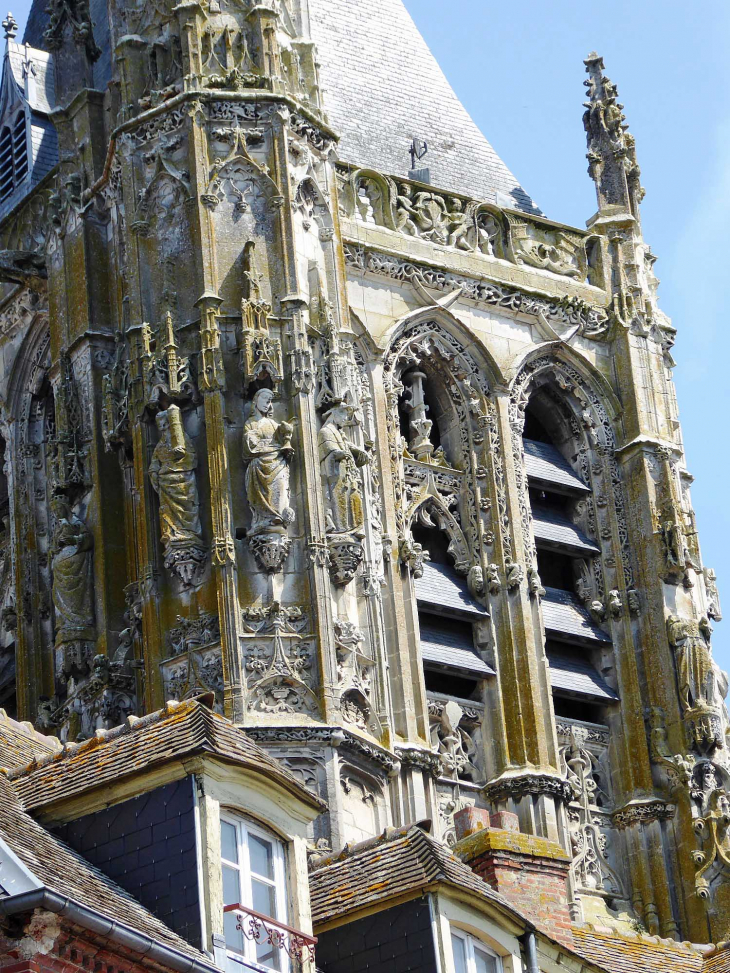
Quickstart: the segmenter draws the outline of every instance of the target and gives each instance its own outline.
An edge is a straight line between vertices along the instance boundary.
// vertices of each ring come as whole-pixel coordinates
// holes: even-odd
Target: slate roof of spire
[[[340,135],[339,156],[345,161],[405,178],[410,166],[408,149],[414,136],[427,142],[430,149],[423,163],[430,169],[433,186],[531,212],[540,212],[476,125],[452,89],[401,0],[308,0],[310,32],[317,46],[326,110],[334,130]],[[89,0],[95,39],[103,54],[94,67],[94,86],[103,90],[110,77],[110,42],[105,0]],[[45,48],[43,33],[48,24],[47,0],[33,0],[23,39],[36,48]]]
[[[343,161],[405,177],[410,166],[408,148],[414,136],[427,141],[430,149],[422,164],[430,168],[432,184],[494,203],[499,192],[501,205],[537,212],[531,199],[473,121],[454,92],[401,0],[309,0],[310,30],[318,49],[325,108],[335,131],[341,136],[338,152]]]
[[[242,731],[225,718],[214,713],[200,701],[194,699],[179,703],[170,701],[164,709],[138,719],[132,716],[122,725],[79,744],[69,744],[55,753],[39,757],[26,766],[11,770],[8,775],[26,808],[32,810],[114,782],[125,776],[138,774],[147,767],[199,753],[206,753],[243,766],[276,781],[282,786],[320,809],[325,809],[324,803],[304,787],[282,764],[271,757]]]

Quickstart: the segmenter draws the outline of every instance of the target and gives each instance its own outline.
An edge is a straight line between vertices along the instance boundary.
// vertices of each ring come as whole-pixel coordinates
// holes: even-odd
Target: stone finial
[[[14,40],[18,32],[19,26],[12,13],[8,12],[7,16],[2,23],[2,26],[4,30],[4,35],[6,40]]]
[[[609,207],[621,208],[638,220],[638,208],[645,192],[640,185],[640,170],[636,160],[635,141],[633,136],[629,134],[622,105],[618,100],[618,89],[604,73],[603,58],[593,51],[584,61],[589,78],[583,82],[588,90],[588,100],[583,104],[586,110],[583,117],[587,138],[589,173],[596,184],[599,211]]]

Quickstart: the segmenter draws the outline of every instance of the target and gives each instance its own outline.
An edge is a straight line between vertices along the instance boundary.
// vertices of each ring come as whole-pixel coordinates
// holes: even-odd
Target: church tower
[[[714,573],[700,559],[672,378],[674,327],[658,307],[654,257],[642,236],[638,152],[600,56],[588,56],[584,122],[598,209],[581,229],[545,217],[462,108],[399,0],[50,0],[35,0],[23,42],[8,17],[0,110],[0,429],[4,451],[0,695],[6,709],[63,742],[81,741],[175,701],[213,693],[215,706],[329,805],[311,826],[311,842],[333,850],[428,818],[437,837],[471,860],[464,820],[482,820],[541,875],[565,871],[568,920],[701,943],[726,939],[730,930],[730,769],[725,676],[711,657],[712,624],[721,618]]]

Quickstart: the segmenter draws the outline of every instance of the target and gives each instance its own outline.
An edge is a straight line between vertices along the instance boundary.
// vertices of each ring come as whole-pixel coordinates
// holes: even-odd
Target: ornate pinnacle
[[[617,207],[630,213],[638,220],[638,208],[644,193],[640,185],[640,170],[636,159],[635,140],[628,132],[622,105],[618,100],[618,89],[604,73],[603,58],[593,51],[584,61],[589,78],[584,83],[588,90],[589,100],[583,104],[586,109],[583,117],[584,125],[587,134],[589,174],[596,184],[599,210],[603,210],[607,207]]]
[[[18,32],[19,27],[12,13],[8,12],[6,19],[1,23],[4,30],[4,35],[6,40],[11,40],[15,38]]]

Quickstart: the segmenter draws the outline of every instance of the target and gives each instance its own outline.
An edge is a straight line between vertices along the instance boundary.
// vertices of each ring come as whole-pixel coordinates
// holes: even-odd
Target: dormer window
[[[455,973],[502,973],[502,964],[500,958],[477,939],[461,931],[452,928],[451,941]]]
[[[28,155],[25,112],[20,112],[16,117],[14,122],[5,125],[0,132],[0,201],[4,201],[25,179],[28,173]]]
[[[244,969],[243,960],[253,961],[264,967],[284,973],[288,965],[287,952],[277,944],[275,929],[286,920],[286,888],[284,847],[282,842],[264,829],[238,816],[227,814],[221,816],[221,852],[224,906],[238,905],[240,909],[224,912],[224,931],[228,956],[228,971]],[[271,925],[266,924],[266,919],[274,921]]]

